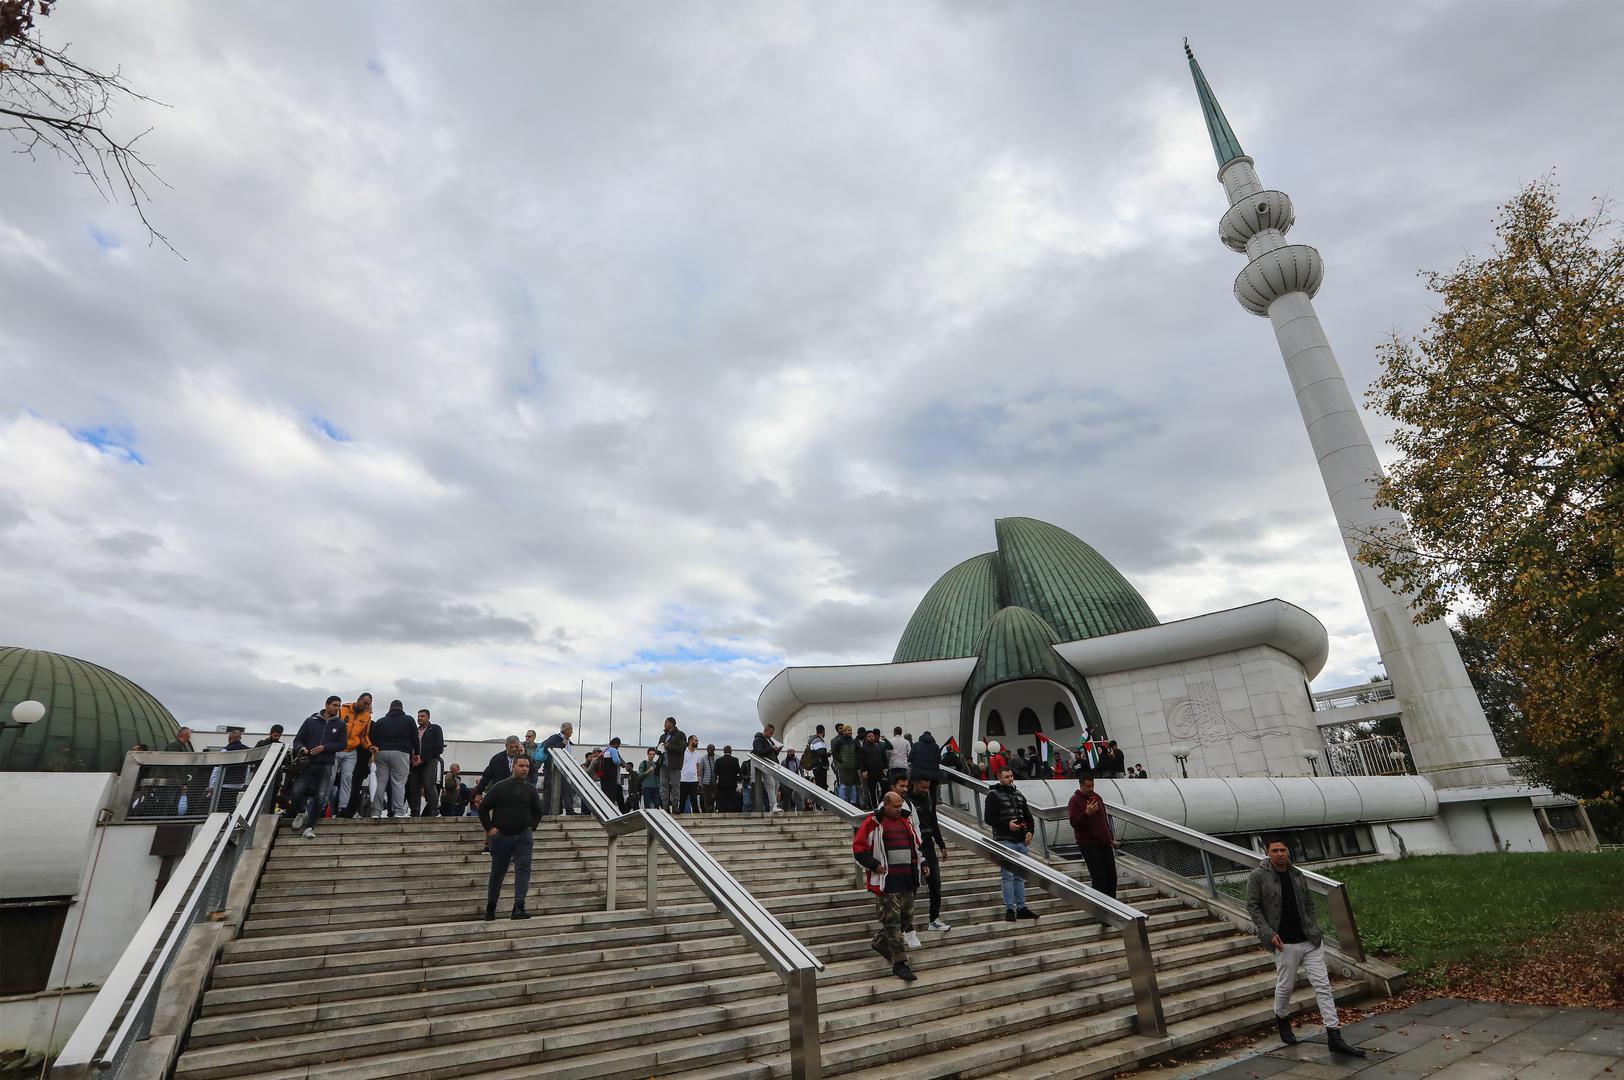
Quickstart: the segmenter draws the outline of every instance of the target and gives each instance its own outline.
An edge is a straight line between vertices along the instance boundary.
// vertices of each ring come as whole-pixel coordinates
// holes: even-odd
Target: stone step
[[[339,999],[327,1005],[301,1001],[291,1007],[215,1015],[210,1009],[194,1026],[190,1046],[212,1045],[244,1037],[308,1033],[408,1019],[431,1019],[490,1006],[461,987],[386,998]],[[1101,977],[1123,973],[1127,968],[1115,939],[1068,937],[1063,945],[1031,953],[975,950],[955,958],[927,943],[919,955],[929,961],[935,986],[984,979],[1000,972],[1062,971],[1085,966]],[[1255,946],[1215,923],[1175,927],[1154,937],[1162,964],[1173,965],[1236,953],[1256,953]],[[885,970],[879,959],[865,953],[852,960],[832,963],[820,979],[820,1003],[824,1010],[850,1000],[866,1000],[871,996],[876,967]],[[651,988],[652,1000],[622,988],[611,992],[625,1004],[621,1011],[609,1007],[610,995],[590,994],[592,1015],[641,1017],[668,1006],[674,990],[687,995],[689,987],[664,984]],[[711,1002],[780,992],[778,976],[762,969],[751,976],[734,969],[723,979],[703,986],[704,999]],[[518,980],[485,984],[500,995],[499,1003],[556,1001],[563,992],[554,979],[541,978],[531,990]],[[577,1016],[586,1002],[574,1002],[570,1015]],[[736,940],[732,953],[742,955],[745,947]]]
[[[701,1033],[744,1024],[762,1024],[769,1030],[782,1029],[782,1006],[775,995],[758,992],[741,997],[729,994],[725,1003],[713,998],[696,1005],[689,995],[669,995],[663,1003],[644,1003],[643,1010],[606,994],[581,1016],[582,1001],[573,1004],[563,1024],[555,1003],[369,1025],[341,1031],[325,1030],[268,1043],[223,1045],[214,1050],[191,1052],[183,1059],[177,1076],[209,1078],[239,1075],[261,1063],[318,1065],[341,1060],[362,1075],[399,1075],[373,1072],[358,1056],[445,1048],[452,1042],[504,1032],[545,1030],[542,1040],[549,1061],[590,1052],[601,1042],[602,1022],[633,1017],[651,1029]],[[993,980],[985,962],[972,966],[968,977],[936,976],[913,1010],[922,1017],[974,1010],[1011,997],[1065,995],[1075,998],[1084,986],[1103,984],[1116,988],[1101,999],[1120,995],[1125,987],[1125,964],[1095,963],[1059,972],[1039,963],[1022,970],[1007,957],[1000,957],[1006,970]],[[1232,941],[1229,959],[1209,944],[1167,950],[1163,961],[1170,981],[1205,981],[1269,963],[1253,946],[1239,951]],[[873,975],[867,972],[856,992],[839,995],[820,983],[820,1005],[828,1031],[894,1024],[897,1013],[875,1020]]]

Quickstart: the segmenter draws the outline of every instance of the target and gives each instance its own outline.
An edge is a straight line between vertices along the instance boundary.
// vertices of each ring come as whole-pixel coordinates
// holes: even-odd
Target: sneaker
[[[1039,918],[1038,914],[1023,905],[1015,913],[1018,918],[1031,920],[1035,921]]]
[[[376,813],[372,815],[372,820],[376,821],[383,820],[385,815],[380,813]]]
[[[916,974],[912,972],[906,962],[899,962],[893,965],[893,974],[898,978],[906,982],[912,982],[917,980]]]
[[[300,830],[304,827],[306,819],[306,814],[302,812],[293,818],[292,824],[292,828],[296,831]]]
[[[525,909],[515,909],[509,917],[513,920],[526,920],[532,917]]]
[[[908,931],[903,936],[904,943],[910,949],[918,950],[922,947],[921,941],[915,931]]]
[[[938,932],[946,932],[951,930],[951,925],[944,922],[939,919],[934,919],[929,922],[927,929]]]
[[[1005,922],[1015,922],[1017,917],[1015,909],[1011,908],[1006,908],[1005,913]]]
[[[317,838],[313,828],[305,828],[302,834],[302,838],[308,840]]]

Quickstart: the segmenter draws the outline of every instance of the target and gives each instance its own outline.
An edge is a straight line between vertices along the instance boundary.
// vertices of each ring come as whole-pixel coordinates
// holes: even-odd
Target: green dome
[[[1030,518],[1003,518],[994,523],[999,551],[976,556],[948,570],[929,590],[916,609],[899,642],[893,663],[979,655],[982,635],[997,612],[1011,606],[1029,609],[1063,642],[1158,625],[1158,619],[1134,587],[1092,547],[1061,528]]]
[[[179,726],[171,713],[148,692],[127,679],[103,667],[65,655],[16,647],[0,647],[0,720],[10,724],[13,705],[26,700],[37,700],[47,707],[46,716],[20,732],[13,727],[0,734],[0,771],[45,771],[118,772],[131,745],[140,742],[157,751],[174,738]]]

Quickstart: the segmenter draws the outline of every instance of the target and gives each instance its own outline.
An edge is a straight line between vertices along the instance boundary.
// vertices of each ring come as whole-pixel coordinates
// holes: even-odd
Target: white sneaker
[[[306,817],[305,813],[300,813],[292,820],[292,829],[296,831],[301,829],[305,825]]]
[[[307,840],[317,838],[313,828],[305,828],[302,834],[302,838]]]
[[[908,931],[903,936],[904,943],[910,949],[920,949],[922,945],[917,933],[913,931]]]
[[[371,819],[376,821],[385,819],[383,818],[386,816],[380,813],[375,813]]]
[[[783,807],[775,805],[770,812],[774,813],[778,813],[783,812]]]
[[[928,925],[928,929],[939,932],[946,932],[951,930],[951,925],[944,922],[939,919],[930,921]]]

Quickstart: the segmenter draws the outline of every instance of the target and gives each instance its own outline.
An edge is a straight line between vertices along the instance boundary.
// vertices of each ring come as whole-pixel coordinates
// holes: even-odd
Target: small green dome
[[[947,571],[924,595],[898,643],[893,663],[977,656],[983,633],[999,610],[1013,606],[1030,609],[1056,634],[1058,641],[1071,641],[1157,625],[1157,617],[1127,579],[1091,546],[1057,526],[1029,518],[1003,518],[994,522],[998,551],[973,557]]]
[[[0,719],[10,724],[12,707],[25,700],[39,701],[48,708],[44,718],[21,731],[12,728],[0,733],[0,771],[119,772],[129,747],[138,742],[158,751],[174,738],[179,726],[171,713],[149,693],[126,678],[96,664],[60,654],[17,647],[0,647]]]

